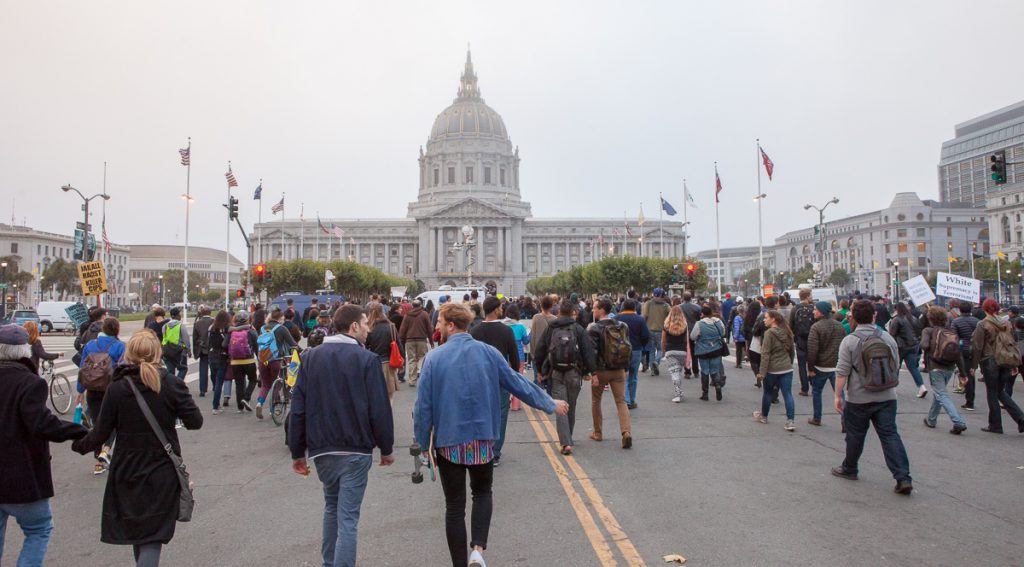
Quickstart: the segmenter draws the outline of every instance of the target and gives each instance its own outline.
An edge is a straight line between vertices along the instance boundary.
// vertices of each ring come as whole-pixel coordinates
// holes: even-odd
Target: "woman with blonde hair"
[[[161,362],[161,345],[153,333],[140,330],[129,339],[124,357],[124,365],[117,367],[93,429],[86,437],[73,443],[72,449],[82,454],[99,447],[116,429],[118,450],[113,455],[103,501],[101,539],[104,543],[133,546],[137,566],[158,566],[162,547],[173,538],[177,521],[180,486],[175,468],[150,425],[135,396],[132,385],[137,389],[175,453],[182,454],[175,427],[175,420],[179,418],[187,429],[200,429],[204,420],[185,383],[167,372]]]
[[[690,367],[692,363],[691,354],[688,349],[687,322],[680,305],[676,305],[671,308],[668,316],[665,321],[661,341],[661,348],[665,358],[668,362],[668,366],[674,388],[675,394],[671,401],[679,404],[683,399],[682,381],[683,369]]]

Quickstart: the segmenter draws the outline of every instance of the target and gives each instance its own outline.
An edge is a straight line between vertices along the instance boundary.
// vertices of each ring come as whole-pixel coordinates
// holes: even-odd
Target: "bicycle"
[[[40,376],[48,382],[49,398],[54,410],[63,415],[67,413],[71,408],[74,397],[72,387],[68,378],[62,373],[54,373],[54,362],[47,360],[43,360],[40,364]]]
[[[283,360],[279,375],[272,384],[269,394],[270,413],[271,419],[276,426],[280,426],[284,424],[286,420],[290,404],[291,392],[291,385],[288,384],[288,367],[290,363],[290,356]]]

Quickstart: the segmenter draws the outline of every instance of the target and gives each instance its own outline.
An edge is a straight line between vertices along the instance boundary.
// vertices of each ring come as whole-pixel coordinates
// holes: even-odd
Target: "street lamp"
[[[4,319],[6,315],[7,295],[7,290],[6,286],[7,278],[7,273],[8,261],[0,261],[0,284],[4,284],[0,288],[0,319]]]
[[[157,276],[160,280],[161,306],[165,306],[165,289],[163,280],[164,278],[163,273]]]
[[[74,191],[83,201],[84,221],[81,229],[84,231],[82,260],[91,260],[88,249],[88,238],[90,233],[89,214],[89,204],[91,200],[98,197],[104,200],[109,200],[110,196],[104,193],[98,193],[90,197],[86,198],[80,191],[69,184],[60,187],[64,193]],[[97,307],[101,304],[100,296],[97,296]]]
[[[768,196],[764,193],[761,193],[754,197],[752,201],[757,202],[758,208],[758,224],[759,270],[759,290],[763,293],[764,270],[763,265],[763,241],[762,237],[763,233],[762,228],[762,201]]]
[[[823,279],[825,250],[824,249],[825,244],[824,227],[824,211],[832,204],[837,204],[840,200],[836,197],[833,198],[820,207],[810,204],[805,204],[803,209],[808,210],[812,208],[819,212],[819,222],[818,226],[819,230],[819,273]]]

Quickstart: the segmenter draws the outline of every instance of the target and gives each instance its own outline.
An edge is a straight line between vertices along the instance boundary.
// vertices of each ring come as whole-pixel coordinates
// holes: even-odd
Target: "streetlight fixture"
[[[89,205],[90,201],[98,197],[104,200],[110,200],[110,196],[105,193],[98,193],[88,198],[83,195],[80,191],[69,184],[67,184],[61,187],[61,190],[66,193],[73,191],[83,200],[84,221],[82,225],[82,230],[84,231],[83,240],[83,247],[82,260],[91,259],[88,249],[88,238],[90,233],[89,214]],[[97,306],[100,306],[101,302],[100,296],[97,296]]]
[[[837,204],[840,200],[836,197],[833,198],[820,207],[810,204],[804,204],[804,210],[814,209],[819,212],[818,234],[819,238],[819,273],[823,280],[824,274],[825,241],[824,230],[824,211],[832,204]]]

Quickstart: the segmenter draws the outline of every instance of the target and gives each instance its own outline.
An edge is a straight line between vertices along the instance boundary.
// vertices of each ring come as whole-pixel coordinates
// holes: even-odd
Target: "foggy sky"
[[[1024,74],[1010,65],[1020,46],[1013,25],[1024,17],[1024,3],[1006,1],[686,2],[303,2],[181,1],[161,4],[121,1],[0,2],[0,72],[0,222],[23,222],[42,230],[70,234],[81,215],[78,198],[58,190],[69,182],[87,195],[102,191],[103,161],[108,162],[108,231],[113,242],[128,244],[183,244],[185,173],[176,150],[193,137],[191,244],[224,248],[227,160],[240,183],[241,219],[248,230],[258,217],[251,191],[264,180],[263,220],[284,191],[288,218],[296,217],[304,201],[306,218],[403,218],[418,189],[418,146],[425,145],[433,120],[455,96],[469,42],[483,97],[503,117],[513,143],[520,147],[522,195],[537,216],[635,217],[642,199],[646,218],[657,220],[659,191],[681,212],[683,178],[696,198],[690,251],[714,248],[714,161],[723,179],[721,246],[756,245],[757,137],[776,164],[775,180],[763,179],[766,246],[784,232],[813,224],[817,216],[801,206],[840,197],[828,216],[858,214],[886,206],[900,190],[937,200],[937,167],[941,142],[953,137],[953,125],[1018,101],[1024,96]],[[245,258],[236,227],[231,252]]]

